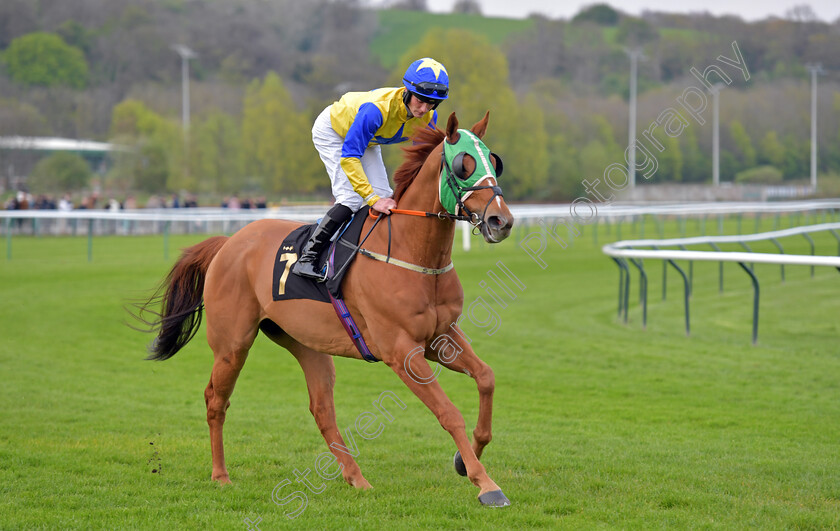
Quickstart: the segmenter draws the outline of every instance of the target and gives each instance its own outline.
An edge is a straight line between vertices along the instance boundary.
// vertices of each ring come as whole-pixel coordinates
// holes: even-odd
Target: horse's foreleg
[[[358,465],[349,452],[340,450],[347,448],[337,426],[335,411],[333,390],[335,381],[335,369],[332,357],[326,354],[305,347],[299,343],[287,347],[294,354],[304,372],[310,399],[310,410],[320,431],[330,450],[336,458],[344,478],[347,483],[357,488],[366,489],[371,488],[370,483],[364,478]]]
[[[471,446],[465,430],[465,422],[460,412],[449,399],[439,384],[426,360],[419,355],[412,358],[398,357],[387,362],[389,366],[402,380],[413,393],[434,413],[442,427],[451,435],[462,457],[470,481],[480,489],[479,498],[483,503],[493,505],[505,505],[509,504],[498,486],[489,476]],[[403,352],[414,352],[410,348]],[[488,498],[491,502],[487,503]]]
[[[455,372],[464,373],[471,377],[475,380],[479,396],[479,408],[477,424],[473,434],[473,451],[479,459],[492,438],[492,419],[493,397],[495,386],[495,378],[492,369],[475,354],[469,343],[459,338],[454,338],[461,350],[457,352],[450,350],[443,352],[427,349],[426,357],[439,362],[445,367]],[[442,355],[446,361],[440,360]]]

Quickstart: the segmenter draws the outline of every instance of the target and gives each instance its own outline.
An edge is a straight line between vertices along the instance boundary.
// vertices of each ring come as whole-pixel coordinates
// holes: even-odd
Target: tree
[[[91,169],[85,159],[75,153],[60,151],[41,159],[34,168],[27,181],[32,191],[41,193],[70,192],[84,189],[88,184],[92,175]]]
[[[746,169],[756,166],[756,152],[753,146],[752,141],[742,124],[738,120],[733,120],[730,125],[730,134],[740,157],[741,166]]]
[[[710,157],[701,150],[698,142],[697,133],[697,128],[694,126],[690,126],[685,129],[680,137],[680,144],[682,148],[683,160],[683,178],[685,182],[692,182],[701,183],[711,180],[712,173]]]
[[[35,31],[39,26],[38,17],[39,6],[29,0],[4,0],[0,5],[0,49],[6,48],[14,38],[27,33],[31,31]]]
[[[184,149],[180,125],[159,115],[137,100],[125,100],[114,107],[112,117],[111,136],[121,143],[135,147],[135,153],[120,155],[110,177],[115,182],[121,182],[128,186],[155,193],[184,189],[195,189],[195,182],[185,182],[183,173]]]
[[[133,175],[133,188],[152,193],[161,193],[167,190],[167,183],[170,173],[169,168],[170,164],[166,145],[158,139],[152,138],[144,141],[139,145],[139,156],[134,158]]]
[[[482,11],[480,3],[476,0],[457,0],[454,5],[452,12],[455,13],[466,14],[481,15]]]
[[[312,192],[321,181],[316,178],[323,172],[317,170],[320,163],[310,139],[311,125],[302,114],[297,112],[290,94],[277,74],[270,71],[262,82],[255,80],[248,87],[243,105],[242,139],[243,143],[244,170],[248,176],[258,179],[266,190],[288,194]]]
[[[661,153],[652,152],[659,162],[659,167],[654,177],[659,176],[661,181],[680,182],[684,181],[684,159],[679,139],[680,138],[663,135],[661,141],[666,149]]]
[[[543,79],[555,79],[564,73],[566,69],[567,54],[565,40],[564,23],[537,19],[529,30],[511,35],[505,47],[510,68],[511,81],[515,89]]]
[[[111,137],[135,137],[152,136],[156,131],[162,127],[162,117],[151,110],[141,101],[133,99],[127,99],[115,106],[112,111],[111,132]]]
[[[390,6],[394,9],[399,9],[424,12],[428,11],[427,0],[399,0],[395,2]]]
[[[58,35],[69,45],[79,49],[86,55],[91,51],[94,38],[94,33],[83,26],[75,20],[67,20],[57,28]]]
[[[548,160],[547,181],[544,189],[537,192],[533,197],[542,200],[559,200],[570,201],[578,197],[585,196],[586,192],[583,186],[583,179],[588,177],[597,178],[603,173],[603,168],[592,174],[584,174],[581,170],[578,158],[579,151],[574,140],[580,135],[576,125],[558,106],[565,93],[562,83],[558,79],[540,81],[534,85],[534,90],[528,96],[541,111],[547,138],[547,150]]]
[[[36,136],[45,134],[48,130],[46,118],[33,106],[25,103],[21,103],[11,99],[0,99],[0,136],[9,135]]]
[[[85,88],[88,78],[88,65],[81,50],[66,44],[59,36],[49,33],[38,32],[28,34],[13,40],[2,56],[11,79],[15,82],[30,86],[66,86],[77,89]]]
[[[599,179],[603,184],[605,170],[612,164],[618,161],[609,155],[608,151],[602,142],[597,139],[592,139],[585,144],[578,152],[578,166],[580,169],[579,179],[582,184],[583,179],[587,179],[594,182],[594,179]],[[623,189],[626,184],[617,181],[615,185]],[[603,188],[604,196],[608,196],[612,193],[607,193],[608,188]]]
[[[532,197],[545,199],[548,194],[547,188],[549,171],[548,142],[544,121],[544,113],[532,96],[517,106],[515,123],[511,126],[512,135],[501,135],[499,146],[492,149],[504,149],[509,153],[508,162],[517,172],[503,175],[501,184],[511,197],[518,198]],[[503,122],[497,125],[505,126]]]
[[[585,194],[582,183],[583,179],[588,176],[582,174],[578,161],[576,150],[566,136],[562,134],[557,134],[550,137],[548,143],[548,154],[549,158],[548,177],[545,197],[540,199],[553,200],[563,200],[570,201]]]
[[[632,17],[624,17],[619,24],[616,36],[616,41],[631,47],[642,46],[658,39],[659,35],[658,31],[649,23],[643,19]]]
[[[773,184],[777,184],[781,182],[783,177],[780,170],[772,166],[757,166],[737,173],[735,177],[735,183],[750,183]]]
[[[784,166],[785,148],[778,139],[778,134],[773,130],[769,130],[762,139],[760,143],[760,148],[758,160],[762,163],[771,165],[780,169]]]
[[[792,133],[787,133],[784,138],[783,143],[785,147],[785,152],[783,167],[781,168],[785,179],[796,179],[803,178],[810,173],[808,141],[802,141]]]
[[[803,23],[816,22],[819,20],[816,14],[809,4],[800,4],[794,6],[786,11],[785,17],[791,21]]]
[[[733,181],[737,173],[740,165],[737,159],[731,151],[721,148],[720,153],[719,165],[720,171],[720,182]]]
[[[584,8],[577,14],[573,17],[572,22],[575,23],[588,22],[604,26],[614,26],[619,22],[620,15],[617,11],[607,4],[595,4]]]
[[[198,190],[204,192],[227,194],[239,191],[242,187],[241,154],[239,127],[234,118],[219,111],[213,111],[193,126],[190,131],[193,148],[192,155],[193,159],[192,168],[197,177]]]

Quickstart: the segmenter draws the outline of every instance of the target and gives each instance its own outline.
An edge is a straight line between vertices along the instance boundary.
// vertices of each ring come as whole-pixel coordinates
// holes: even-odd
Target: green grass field
[[[490,247],[475,238],[473,251],[454,255],[469,304],[479,296],[491,300],[479,284],[499,260],[526,285],[505,307],[493,302],[498,330],[464,324],[478,354],[496,370],[494,437],[482,461],[514,505],[504,509],[483,509],[476,500],[477,489],[451,469],[454,444],[432,415],[384,365],[338,359],[336,397],[339,428],[349,428],[382,392],[393,391],[406,405],[374,440],[357,438],[360,467],[375,489],[360,493],[339,479],[325,482],[321,493],[309,492],[306,509],[295,519],[285,517],[298,503],[282,506],[271,501],[275,486],[308,468],[327,449],[310,415],[302,373],[291,355],[259,337],[234,393],[226,425],[226,453],[233,486],[221,488],[210,481],[210,451],[203,396],[213,358],[201,333],[173,359],[158,364],[142,360],[150,337],[127,328],[124,304],[147,294],[166,272],[178,249],[205,237],[172,236],[169,260],[164,258],[162,237],[97,237],[92,262],[88,262],[86,238],[14,238],[12,259],[0,262],[1,378],[9,399],[0,420],[0,529],[248,529],[246,518],[261,529],[302,528],[398,529],[643,528],[835,528],[840,526],[840,356],[837,270],[787,267],[785,284],[780,283],[778,266],[757,266],[762,286],[759,343],[750,345],[752,289],[748,278],[734,263],[726,266],[724,294],[717,293],[717,263],[695,265],[691,337],[684,336],[681,281],[670,271],[667,300],[661,298],[661,264],[648,262],[650,280],[648,328],[641,329],[637,276],[633,275],[629,324],[617,319],[617,268],[599,249],[612,236],[601,228],[596,246],[590,229],[566,250],[549,241],[543,270],[516,244],[526,235],[521,228],[505,243]],[[477,412],[477,394],[472,379],[444,371],[440,382],[473,429]],[[816,238],[818,254],[835,254],[838,245],[830,235]],[[807,252],[806,241],[784,241],[786,252]],[[623,238],[637,237],[640,227],[623,226]],[[669,221],[664,234],[674,236],[682,229]],[[690,221],[686,232],[694,235],[700,226]]]

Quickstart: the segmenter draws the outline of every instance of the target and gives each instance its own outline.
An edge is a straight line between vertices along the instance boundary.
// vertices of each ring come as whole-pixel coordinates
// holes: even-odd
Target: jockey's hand
[[[371,208],[375,211],[380,212],[386,214],[390,214],[390,210],[397,207],[396,202],[391,198],[380,198]]]

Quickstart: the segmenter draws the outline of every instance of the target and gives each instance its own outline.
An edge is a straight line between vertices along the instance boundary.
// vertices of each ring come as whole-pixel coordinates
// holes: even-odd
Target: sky
[[[709,12],[716,16],[727,15],[736,15],[748,21],[760,20],[772,16],[783,17],[792,6],[808,4],[819,18],[826,22],[832,22],[840,18],[840,0],[767,0],[763,1],[751,0],[683,0],[679,2],[672,0],[624,0],[620,2],[605,0],[576,0],[572,1],[552,0],[477,0],[482,7],[482,15],[512,18],[524,18],[533,13],[539,13],[555,19],[560,18],[569,19],[580,11],[582,7],[597,3],[606,3],[623,12],[638,16],[645,10],[685,13],[698,12]],[[430,12],[450,12],[456,0],[426,0]]]

